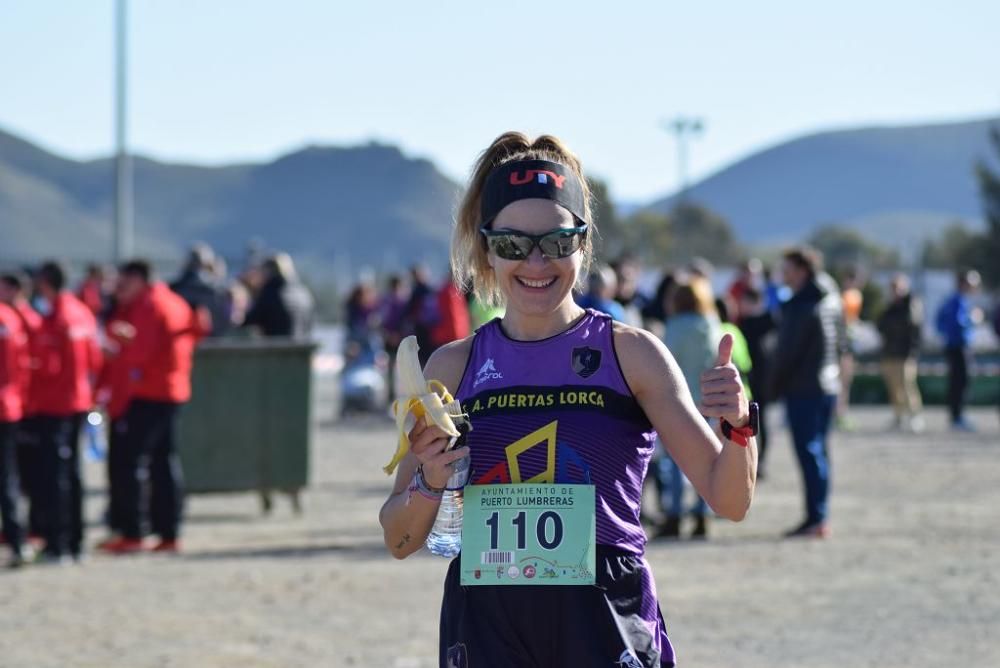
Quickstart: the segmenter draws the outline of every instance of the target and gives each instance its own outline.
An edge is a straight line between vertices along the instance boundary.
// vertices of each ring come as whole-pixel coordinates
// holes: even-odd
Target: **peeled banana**
[[[391,407],[391,412],[396,422],[398,437],[397,449],[391,460],[383,469],[386,474],[391,474],[409,450],[410,445],[408,434],[418,419],[425,418],[429,424],[435,424],[451,437],[456,438],[460,435],[456,423],[465,420],[460,403],[454,398],[443,384],[436,380],[426,381],[417,355],[419,347],[415,336],[408,336],[399,345],[395,365],[396,398]]]

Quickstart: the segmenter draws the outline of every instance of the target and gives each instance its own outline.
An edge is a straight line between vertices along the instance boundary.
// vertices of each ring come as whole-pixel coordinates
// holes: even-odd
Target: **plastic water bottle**
[[[455,461],[455,468],[446,485],[434,524],[426,541],[427,548],[433,554],[448,558],[452,558],[458,555],[461,549],[461,539],[463,516],[463,489],[469,479],[471,457],[468,455]]]

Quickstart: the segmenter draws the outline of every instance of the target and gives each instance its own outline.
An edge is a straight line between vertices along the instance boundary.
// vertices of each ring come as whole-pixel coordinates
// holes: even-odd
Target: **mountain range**
[[[461,188],[427,160],[408,157],[395,147],[373,143],[354,147],[307,147],[265,163],[211,167],[166,163],[142,157],[134,158],[136,252],[163,261],[176,261],[193,240],[207,241],[227,257],[240,258],[252,238],[266,247],[285,249],[313,268],[352,274],[364,266],[387,271],[421,259],[443,269],[454,207]],[[935,236],[944,225],[957,220],[976,226],[982,216],[972,167],[975,160],[989,156],[988,127],[1000,118],[947,124],[843,130],[813,134],[761,150],[692,185],[685,196],[726,216],[740,241],[762,246],[800,240],[819,224],[834,222],[860,227],[868,236],[899,248]],[[0,264],[20,263],[52,256],[79,262],[110,257],[115,163],[109,158],[87,161],[66,159],[6,132],[0,134]],[[677,199],[664,197],[646,206],[667,211]]]
[[[930,125],[864,128],[815,133],[755,152],[693,185],[684,197],[705,205],[726,218],[742,241],[765,246],[802,240],[812,228],[830,222],[856,227],[868,237],[892,247],[911,247],[925,238],[935,238],[946,225],[959,221],[973,228],[982,225],[982,212],[973,165],[978,158],[996,163],[989,141],[990,124],[1000,124],[1000,118]],[[666,212],[678,201],[675,195],[655,201],[648,208]]]

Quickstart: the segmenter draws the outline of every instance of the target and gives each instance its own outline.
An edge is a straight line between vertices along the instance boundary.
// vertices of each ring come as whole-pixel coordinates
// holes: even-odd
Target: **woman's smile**
[[[540,278],[531,278],[519,276],[515,276],[516,281],[524,288],[531,291],[543,291],[554,285],[557,279],[556,277]]]

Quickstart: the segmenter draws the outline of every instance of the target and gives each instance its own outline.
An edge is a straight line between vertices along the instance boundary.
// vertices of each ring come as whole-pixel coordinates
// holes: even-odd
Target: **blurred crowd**
[[[0,275],[0,518],[12,568],[33,561],[62,564],[80,560],[85,552],[80,461],[81,443],[100,449],[98,425],[108,416],[106,454],[109,495],[105,519],[110,533],[97,547],[110,554],[178,551],[183,508],[183,478],[175,439],[178,411],[191,397],[191,373],[196,343],[203,338],[241,336],[308,337],[313,321],[313,298],[297,276],[291,258],[282,252],[250,262],[236,278],[228,277],[225,262],[206,245],[196,245],[180,275],[169,285],[157,279],[149,262],[134,259],[114,269],[92,265],[75,290],[64,267],[53,261]]]
[[[178,411],[190,398],[194,348],[201,339],[250,336],[308,338],[314,324],[314,302],[287,253],[250,257],[234,276],[209,246],[194,245],[184,266],[169,284],[158,280],[150,263],[135,259],[116,268],[90,266],[79,285],[71,286],[66,269],[54,261],[0,275],[0,516],[13,567],[33,560],[68,564],[85,553],[80,466],[81,446],[97,448],[102,420],[107,419],[108,535],[97,547],[111,554],[177,550],[183,511],[183,478],[175,440]],[[849,401],[859,329],[863,313],[880,335],[879,365],[895,413],[890,429],[924,430],[917,361],[923,343],[924,309],[903,273],[892,277],[885,306],[873,312],[865,303],[866,279],[856,272],[843,272],[838,283],[825,269],[819,253],[805,246],[788,249],[770,272],[756,259],[743,264],[723,289],[711,263],[696,257],[686,266],[664,271],[652,281],[636,256],[594,267],[576,297],[579,304],[654,333],[669,348],[697,403],[700,372],[713,365],[720,338],[727,332],[735,337],[733,357],[753,400],[760,404],[759,478],[767,479],[768,413],[782,404],[803,478],[804,518],[789,535],[827,536],[830,471],[828,435],[832,427],[850,428]],[[449,276],[436,283],[425,266],[415,265],[406,273],[389,276],[380,290],[373,277],[364,277],[349,291],[344,310],[344,366],[341,381],[344,410],[382,410],[389,399],[394,354],[403,337],[416,335],[423,364],[435,350],[504,314],[458,289]],[[948,406],[953,429],[972,431],[964,411],[973,360],[971,332],[989,316],[975,305],[981,279],[973,270],[956,275],[955,290],[932,314],[948,366]],[[661,447],[652,472],[662,510],[654,530],[660,538],[707,537],[710,515],[681,473]],[[1000,308],[988,317],[1000,336]]]
[[[355,410],[380,410],[389,398],[386,382],[391,386],[395,355],[400,342],[407,336],[414,335],[417,339],[421,364],[425,363],[436,349],[452,341],[466,337],[477,327],[503,314],[505,310],[481,304],[472,294],[465,294],[455,286],[449,270],[444,281],[435,286],[425,265],[413,265],[407,275],[393,274],[388,277],[381,295],[373,278],[365,277],[351,289],[343,312],[346,328],[344,348],[345,366],[341,378],[342,408],[348,412]]]
[[[766,415],[776,404],[782,403],[804,486],[804,519],[787,535],[821,537],[829,535],[828,515],[830,476],[828,437],[831,427],[852,428],[849,409],[866,283],[857,271],[844,271],[839,282],[824,270],[822,255],[804,246],[788,249],[770,272],[755,258],[741,265],[726,289],[713,291],[714,271],[710,263],[697,257],[686,267],[664,272],[650,297],[637,289],[642,267],[631,256],[594,269],[577,303],[609,313],[618,320],[650,330],[660,336],[677,362],[697,403],[700,373],[713,365],[720,338],[727,332],[734,336],[733,360],[742,375],[749,395],[760,407],[758,479],[766,479],[769,432]],[[879,364],[895,417],[888,428],[919,432],[925,428],[916,367],[923,340],[923,305],[912,293],[905,273],[892,276],[886,306],[870,314],[880,339]],[[973,331],[986,315],[971,301],[981,285],[978,272],[962,270],[956,273],[954,292],[936,309],[934,320],[947,363],[947,399],[952,430],[974,431],[964,412],[973,356],[971,344]],[[685,482],[679,469],[661,447],[658,465],[653,469],[664,515],[655,535],[666,538],[680,538],[682,519],[692,517],[691,537],[707,536],[707,507],[701,498],[684,505]],[[993,311],[992,326],[1000,337],[1000,309]]]
[[[700,373],[713,365],[722,335],[729,332],[735,338],[733,357],[750,395],[760,408],[758,478],[766,480],[770,411],[782,407],[802,476],[804,516],[788,535],[822,537],[829,535],[828,516],[830,482],[829,435],[832,428],[852,429],[849,406],[861,330],[877,330],[880,343],[877,362],[895,415],[888,428],[919,432],[925,428],[916,364],[924,341],[924,306],[911,292],[908,276],[896,273],[889,282],[887,299],[873,310],[864,303],[869,280],[856,270],[843,271],[836,280],[824,267],[820,252],[804,246],[788,249],[769,271],[756,258],[743,263],[726,286],[708,261],[695,257],[688,265],[662,272],[653,283],[636,256],[626,255],[609,264],[595,266],[575,297],[581,306],[608,313],[616,320],[654,332],[671,351],[697,403]],[[394,352],[402,338],[413,333],[418,339],[422,364],[437,347],[465,336],[504,311],[484,307],[470,294],[463,294],[447,276],[439,285],[431,285],[426,267],[414,266],[407,276],[391,275],[380,292],[373,278],[362,279],[352,290],[346,304],[345,372],[341,375],[346,409],[381,409],[389,394],[376,391],[380,379],[391,372]],[[974,429],[964,414],[972,357],[972,331],[987,315],[972,302],[980,281],[975,271],[961,271],[956,276],[954,292],[936,309],[934,320],[948,366],[948,402],[952,428],[963,432]],[[694,491],[662,447],[652,471],[662,509],[655,535],[665,538],[708,536],[709,511],[701,498],[683,499]],[[1000,336],[1000,308],[991,319]],[[687,518],[692,523],[689,533],[681,530]]]

